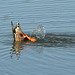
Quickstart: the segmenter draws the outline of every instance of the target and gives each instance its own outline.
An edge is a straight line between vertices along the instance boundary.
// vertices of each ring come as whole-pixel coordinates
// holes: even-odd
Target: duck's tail
[[[13,37],[14,39],[15,37],[14,32],[14,28],[12,20],[11,22],[12,29]]]

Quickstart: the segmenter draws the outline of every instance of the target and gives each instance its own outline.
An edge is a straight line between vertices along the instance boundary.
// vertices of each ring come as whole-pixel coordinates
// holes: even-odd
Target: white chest
[[[16,33],[18,31],[19,27],[17,27],[16,29]]]

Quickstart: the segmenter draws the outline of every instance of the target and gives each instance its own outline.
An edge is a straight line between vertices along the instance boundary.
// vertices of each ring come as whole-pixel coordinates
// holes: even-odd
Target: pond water
[[[0,3],[0,75],[75,75],[75,0],[37,0],[5,0],[1,0]],[[16,26],[18,20],[19,20],[21,28],[22,29],[24,33],[30,34],[37,26],[42,25],[46,30],[46,34],[44,39],[37,39],[37,41],[35,42],[29,42],[31,41],[23,42],[14,42],[12,34],[11,26],[11,22],[12,20],[15,26]]]

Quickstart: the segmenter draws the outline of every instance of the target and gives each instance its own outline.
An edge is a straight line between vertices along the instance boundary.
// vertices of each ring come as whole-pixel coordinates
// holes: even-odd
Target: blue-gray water
[[[0,75],[75,75],[75,0],[0,0]],[[11,28],[11,19],[14,23],[14,25],[16,25],[18,20],[19,20],[21,27],[24,33],[30,33],[40,24],[44,26],[46,30],[46,37],[43,39],[39,39],[35,42],[34,43],[30,42],[14,42],[13,40]]]

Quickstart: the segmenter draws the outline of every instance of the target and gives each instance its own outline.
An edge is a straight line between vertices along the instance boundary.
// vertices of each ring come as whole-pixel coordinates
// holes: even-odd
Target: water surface
[[[15,0],[11,1],[9,0],[5,1],[1,0],[0,3],[0,75],[75,75],[75,1],[73,0],[62,0],[64,1],[56,0],[48,0],[44,1],[40,0]],[[46,35],[44,39],[37,39],[37,41],[35,42],[29,42],[31,41],[25,42],[14,42],[13,39],[11,27],[11,19],[14,23],[14,25],[16,25],[18,20],[19,20],[21,27],[24,33],[30,34],[38,25],[42,25],[45,27],[46,31]]]

